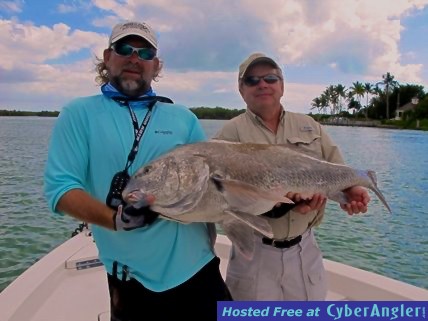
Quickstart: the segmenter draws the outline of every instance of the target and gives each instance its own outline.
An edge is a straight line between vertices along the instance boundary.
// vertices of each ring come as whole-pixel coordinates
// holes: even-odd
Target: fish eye
[[[139,171],[138,172],[136,175],[136,178],[140,178],[145,175],[149,173],[150,173],[151,169],[151,166],[147,166],[145,167]]]

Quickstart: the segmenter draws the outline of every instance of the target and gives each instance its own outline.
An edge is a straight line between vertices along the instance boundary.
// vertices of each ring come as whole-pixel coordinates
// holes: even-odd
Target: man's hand
[[[344,191],[349,203],[344,204],[340,204],[340,207],[350,215],[362,213],[367,213],[367,206],[370,201],[370,197],[367,191],[367,189],[361,186],[354,186]]]
[[[311,199],[307,200],[302,199],[302,196],[298,193],[296,193],[290,192],[286,194],[286,197],[290,199],[297,204],[293,209],[293,211],[295,211],[301,214],[306,214],[312,211],[322,209],[325,205],[327,200],[326,196],[318,193],[313,195]]]
[[[127,231],[146,226],[154,222],[159,215],[158,213],[151,210],[150,206],[154,201],[154,196],[148,196],[140,201],[132,205],[119,205],[117,212],[113,215],[114,229],[118,231],[123,230]]]

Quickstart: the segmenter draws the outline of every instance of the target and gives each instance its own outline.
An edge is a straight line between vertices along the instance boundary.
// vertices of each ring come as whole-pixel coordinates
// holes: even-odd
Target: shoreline
[[[321,125],[337,126],[358,127],[369,127],[385,129],[409,130],[424,131],[428,131],[427,127],[412,127],[404,128],[403,126],[391,124],[382,124],[380,120],[355,120],[344,118],[330,120],[329,121],[317,120]]]
[[[361,121],[351,121],[351,120],[345,123],[338,122],[334,122],[318,121],[319,123],[323,125],[336,126],[359,127],[370,127],[375,128],[394,129],[404,129],[400,127],[395,125],[391,125],[381,124],[380,122],[372,121],[365,122]],[[413,130],[422,130],[420,129],[410,129]]]
[[[428,129],[423,127],[419,128],[403,128],[402,126],[390,124],[382,124],[380,120],[356,120],[345,118],[334,119],[328,121],[322,120],[318,120],[314,117],[313,117],[318,123],[322,125],[335,126],[360,127],[369,127],[385,129],[410,130],[424,131],[428,131]],[[49,118],[56,118],[59,116],[55,114],[45,114],[30,114],[8,115],[1,115],[0,113],[0,118],[15,117],[26,117]],[[208,118],[204,117],[202,118],[197,118],[200,120],[228,120],[230,119],[218,118]]]

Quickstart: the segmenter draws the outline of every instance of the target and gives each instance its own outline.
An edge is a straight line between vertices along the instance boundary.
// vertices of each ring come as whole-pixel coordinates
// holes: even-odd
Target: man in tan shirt
[[[292,209],[286,204],[279,206],[264,214],[268,219],[274,231],[274,239],[268,239],[254,232],[255,254],[251,260],[244,257],[233,246],[227,272],[226,282],[235,300],[325,300],[327,288],[322,256],[314,236],[312,228],[320,223],[324,214],[326,199],[324,195],[316,194],[309,200],[302,200],[300,195],[291,191],[286,195],[298,204]],[[285,111],[280,102],[284,92],[284,83],[282,70],[274,60],[260,53],[256,53],[249,56],[239,67],[239,91],[247,106],[246,112],[227,122],[221,130],[215,135],[216,139],[248,143],[248,142],[278,144],[284,144],[299,148],[301,152],[330,162],[344,163],[341,153],[322,126],[307,115]],[[348,189],[345,193],[350,203],[339,205],[350,215],[366,212],[370,198],[365,188],[358,186]]]

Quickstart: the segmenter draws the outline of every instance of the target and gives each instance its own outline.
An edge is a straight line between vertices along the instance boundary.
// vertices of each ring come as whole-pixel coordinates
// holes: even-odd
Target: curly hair
[[[95,71],[97,74],[96,78],[95,76],[95,81],[98,85],[102,86],[104,84],[108,83],[110,79],[109,78],[108,70],[103,60],[96,56],[95,57]],[[160,73],[162,69],[163,65],[163,61],[159,59],[159,65],[158,69],[153,77],[153,81],[157,82],[160,77]]]

